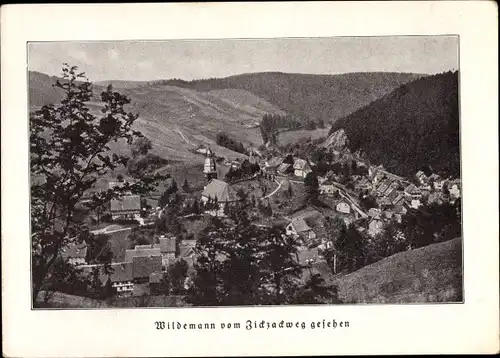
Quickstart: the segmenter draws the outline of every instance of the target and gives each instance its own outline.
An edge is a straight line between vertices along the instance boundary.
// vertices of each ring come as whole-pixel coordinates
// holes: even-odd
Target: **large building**
[[[235,190],[227,183],[221,180],[217,179],[212,179],[207,185],[204,189],[201,199],[204,204],[216,202],[218,207],[217,209],[208,208],[207,212],[214,216],[224,216],[224,208],[231,203],[238,201],[238,198]]]
[[[134,219],[140,217],[141,209],[140,195],[127,195],[117,199],[112,199],[110,209],[113,220],[120,219]]]

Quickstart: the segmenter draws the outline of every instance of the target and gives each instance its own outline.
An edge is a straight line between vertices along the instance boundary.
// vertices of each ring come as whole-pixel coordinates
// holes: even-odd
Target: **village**
[[[404,178],[389,172],[381,166],[371,165],[349,152],[331,150],[330,167],[340,164],[356,168],[347,174],[328,170],[323,176],[317,175],[318,164],[307,158],[294,157],[290,154],[278,156],[264,155],[259,150],[251,150],[248,158],[241,160],[230,160],[218,157],[208,147],[200,146],[196,152],[204,158],[203,174],[205,179],[203,190],[193,190],[183,189],[184,195],[180,198],[170,186],[170,194],[176,194],[174,214],[176,223],[184,223],[184,230],[173,230],[165,223],[162,232],[154,228],[173,204],[167,200],[143,198],[139,195],[125,194],[109,203],[109,212],[113,223],[91,233],[109,235],[114,243],[112,261],[108,269],[104,269],[105,264],[87,263],[88,249],[86,243],[69,245],[62,253],[63,258],[87,275],[97,272],[100,288],[110,288],[117,297],[159,294],[163,276],[176,265],[185,265],[182,287],[188,290],[197,257],[195,241],[200,229],[195,227],[211,217],[224,218],[230,212],[232,205],[246,198],[251,204],[250,217],[254,226],[271,227],[277,225],[284,227],[286,234],[301,244],[297,259],[300,264],[323,273],[332,271],[325,260],[324,252],[333,246],[332,238],[325,233],[325,220],[339,218],[348,226],[353,226],[362,235],[374,241],[392,222],[400,222],[409,209],[418,210],[423,204],[453,202],[460,197],[460,181],[452,178],[442,178],[437,174],[418,171],[413,178]],[[316,184],[321,205],[303,204],[307,185],[312,179]],[[150,243],[130,244],[132,232],[148,232]],[[109,188],[120,185],[120,181],[110,179]],[[135,223],[125,226],[117,224],[124,221]],[[143,205],[149,201],[154,205]],[[334,264],[333,275],[337,271]]]

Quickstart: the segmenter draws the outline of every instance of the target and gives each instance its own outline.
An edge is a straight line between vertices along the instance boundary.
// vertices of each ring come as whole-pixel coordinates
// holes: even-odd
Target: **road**
[[[346,190],[342,184],[332,181],[335,186],[339,189],[339,192],[342,198],[346,199],[350,203],[354,210],[355,210],[363,217],[368,217],[368,215],[360,208],[355,199],[354,200]],[[293,183],[304,184],[304,182],[302,181],[295,180],[291,179],[288,180]]]

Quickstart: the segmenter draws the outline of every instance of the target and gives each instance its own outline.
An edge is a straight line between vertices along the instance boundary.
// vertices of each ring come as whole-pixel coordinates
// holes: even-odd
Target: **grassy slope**
[[[390,92],[394,89],[421,76],[417,74],[405,73],[353,73],[334,75],[320,75],[269,72],[261,73],[244,74],[225,78],[193,81],[163,81],[161,82],[203,91],[232,88],[246,90],[267,101],[274,104],[286,112],[295,116],[299,119],[322,119],[326,121],[334,121],[345,116]]]
[[[278,140],[280,145],[286,145],[292,143],[297,143],[309,139],[313,140],[328,136],[329,131],[329,127],[325,128],[318,128],[314,130],[296,130],[284,131],[279,134]]]
[[[262,142],[259,130],[255,126],[266,112],[270,112],[284,114],[280,109],[254,95],[247,91],[230,89],[201,92],[178,87],[157,85],[141,87],[126,83],[117,83],[121,87],[119,91],[131,98],[130,110],[141,115],[134,126],[152,140],[155,153],[167,159],[189,162],[202,163],[204,157],[191,152],[201,144],[208,145],[219,155],[232,159],[242,157],[242,155],[215,144],[215,136],[220,131],[227,132],[246,145],[259,146]],[[30,72],[30,108],[33,109],[45,104],[58,103],[62,97],[62,92],[52,87],[57,78],[34,72]],[[128,150],[123,143],[119,143],[112,149],[116,151]],[[91,103],[92,110],[97,112],[99,108],[95,103]],[[94,91],[98,93],[104,88],[97,86]]]
[[[411,303],[434,302],[459,302],[462,298],[462,238],[457,238],[443,243],[434,244],[421,248],[396,254],[370,265],[350,274],[336,276],[330,281],[338,286],[340,298],[345,302],[368,303]]]
[[[458,73],[447,73],[425,77],[400,87],[390,94],[338,121],[332,126],[332,132],[343,127],[348,138],[351,151],[362,150],[374,164],[381,164],[394,173],[406,176],[415,174],[422,165],[431,165],[436,171],[459,177],[460,168],[458,92]]]

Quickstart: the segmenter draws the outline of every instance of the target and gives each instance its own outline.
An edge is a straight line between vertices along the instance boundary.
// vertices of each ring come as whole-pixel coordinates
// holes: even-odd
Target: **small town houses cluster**
[[[412,181],[388,172],[381,166],[368,165],[367,175],[353,175],[349,178],[352,184],[349,189],[337,181],[339,177],[331,173],[326,177],[318,177],[320,195],[327,197],[334,203],[333,210],[326,212],[320,208],[308,207],[289,216],[273,217],[275,223],[285,224],[286,234],[293,237],[301,244],[298,256],[299,261],[303,264],[325,264],[322,253],[326,248],[331,247],[332,243],[326,239],[324,224],[326,217],[338,216],[347,224],[353,224],[361,233],[374,237],[383,232],[385,226],[393,220],[401,222],[402,216],[411,208],[419,208],[423,202],[436,203],[452,202],[461,196],[460,180],[440,177],[434,173],[427,177],[423,171],[418,171]],[[135,286],[142,285],[152,287],[159,284],[163,274],[173,262],[182,258],[187,261],[192,272],[195,258],[195,240],[182,240],[180,250],[176,250],[176,236],[155,238],[157,243],[150,245],[139,245],[126,252],[124,262],[112,262],[113,272],[108,275],[101,274],[100,281],[104,285],[109,281],[119,295],[133,295]],[[259,164],[262,173],[270,174],[285,188],[293,183],[301,185],[307,175],[314,170],[315,164],[307,159],[293,157],[293,163],[284,163],[285,157],[273,157],[265,160],[257,151],[255,157],[252,152],[249,159],[228,161],[222,163],[238,170],[247,161]],[[205,211],[204,215],[225,216],[225,208],[240,199],[230,183],[218,178],[217,166],[214,154],[209,148],[197,150],[205,155],[203,172],[206,179],[206,184],[200,198],[203,203],[216,199],[218,204],[216,209],[211,208]],[[144,226],[144,221],[141,217],[141,199],[139,195],[124,195],[120,198],[111,200],[110,209],[113,220],[123,218],[134,219]],[[85,261],[87,247],[83,245],[73,245],[63,250],[63,257],[73,264],[88,272],[100,265],[88,265]],[[364,194],[375,198],[378,207],[365,211],[358,202]],[[359,159],[357,166],[367,166]],[[110,181],[110,187],[117,184]],[[267,224],[253,223],[258,226]],[[156,208],[159,214],[162,208]]]

